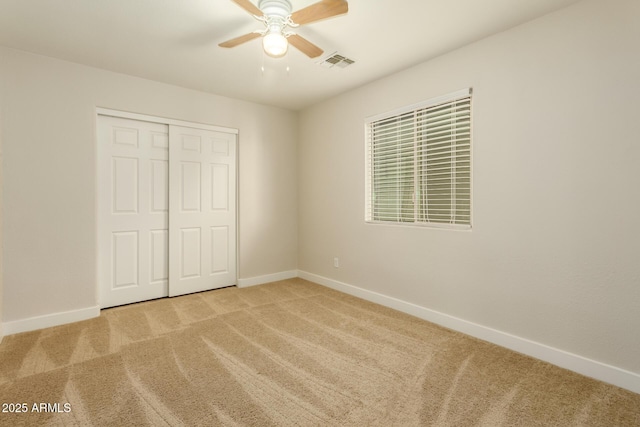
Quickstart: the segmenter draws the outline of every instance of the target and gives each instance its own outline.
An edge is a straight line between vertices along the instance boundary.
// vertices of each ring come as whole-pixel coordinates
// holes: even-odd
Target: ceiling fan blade
[[[293,13],[291,16],[292,21],[298,25],[302,25],[328,18],[347,13],[348,11],[348,4],[346,0],[323,0]]]
[[[251,14],[259,17],[263,16],[263,12],[249,0],[231,0],[234,2],[239,6],[241,7]]]
[[[288,38],[289,43],[306,55],[311,58],[315,58],[320,56],[324,51],[304,38],[296,34],[291,34]]]
[[[239,45],[254,39],[262,36],[259,32],[252,32],[239,37],[234,38],[219,44],[220,47],[231,48]]]

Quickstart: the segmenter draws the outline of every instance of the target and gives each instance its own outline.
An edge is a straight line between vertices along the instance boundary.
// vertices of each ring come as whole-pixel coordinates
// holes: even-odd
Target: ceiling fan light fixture
[[[284,56],[286,54],[288,47],[288,42],[285,36],[280,32],[270,32],[264,36],[262,41],[263,43],[263,48],[266,54],[272,57],[277,58]]]
[[[263,49],[266,54],[275,58],[282,58],[287,52],[289,44],[310,58],[317,58],[324,51],[300,35],[288,30],[293,28],[347,13],[348,9],[347,0],[320,0],[292,13],[291,0],[258,0],[257,8],[253,0],[231,0],[252,15],[257,20],[263,23],[266,28],[262,31],[257,31],[219,43],[219,47],[231,48],[262,36]]]

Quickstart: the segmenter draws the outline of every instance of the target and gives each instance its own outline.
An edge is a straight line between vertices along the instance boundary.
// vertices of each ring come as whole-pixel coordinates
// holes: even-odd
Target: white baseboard
[[[5,335],[8,335],[40,329],[85,320],[100,316],[100,306],[93,306],[81,309],[56,313],[3,323],[3,331]]]
[[[242,288],[252,286],[283,280],[294,278],[298,277],[298,270],[291,270],[277,273],[254,277],[242,279],[238,279],[237,287]]]
[[[95,306],[82,309],[40,316],[8,322],[6,322],[0,325],[0,330],[4,335],[8,335],[50,327],[89,319],[100,315],[100,306]],[[298,277],[298,270],[291,270],[267,275],[243,279],[238,279],[238,288],[247,287]]]
[[[321,276],[303,271],[299,271],[297,276],[322,285],[417,317],[448,328],[515,351],[598,380],[629,390],[636,393],[640,393],[640,374],[632,372],[539,343],[436,311],[381,294]]]

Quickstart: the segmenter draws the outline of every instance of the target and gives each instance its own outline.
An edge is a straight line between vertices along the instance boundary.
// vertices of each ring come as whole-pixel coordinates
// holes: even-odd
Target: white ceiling
[[[258,39],[231,49],[220,48],[216,44],[263,27],[231,0],[0,0],[0,44],[6,46],[91,66],[235,98],[297,110],[366,83],[579,1],[571,0],[349,0],[349,14],[299,27],[297,32],[324,50],[325,55],[311,60],[292,47],[286,57],[277,60],[265,57]],[[335,51],[357,62],[346,68],[324,68],[316,63]],[[318,0],[292,0],[294,12]]]

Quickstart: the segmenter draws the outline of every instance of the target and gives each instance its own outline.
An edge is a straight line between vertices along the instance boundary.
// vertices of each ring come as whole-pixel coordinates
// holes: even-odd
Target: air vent
[[[334,52],[334,53],[330,55],[320,62],[318,64],[326,68],[331,68],[335,66],[342,68],[344,68],[356,62],[355,61],[344,56]]]

